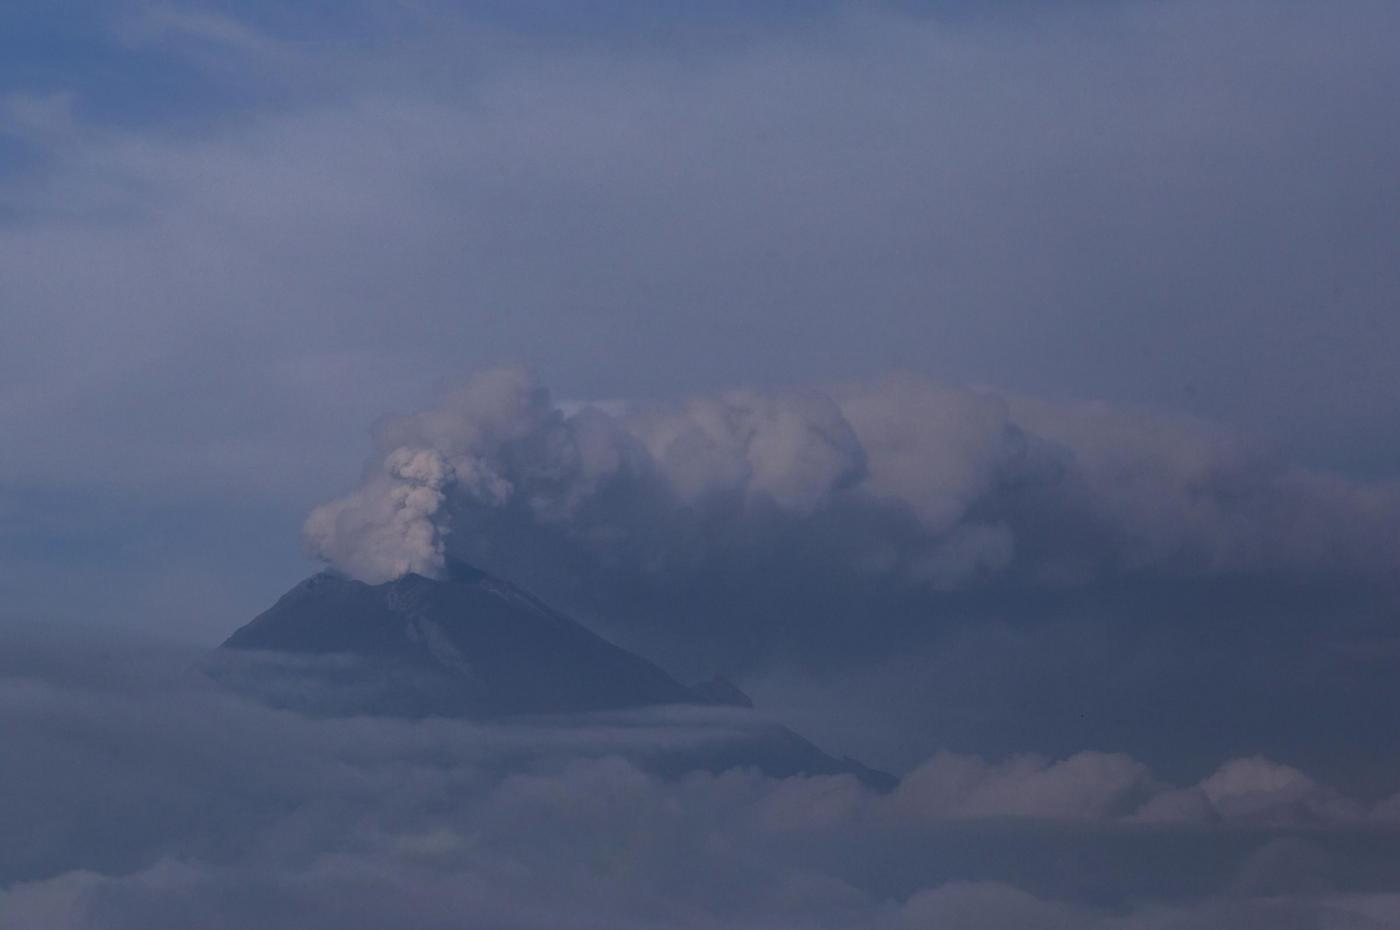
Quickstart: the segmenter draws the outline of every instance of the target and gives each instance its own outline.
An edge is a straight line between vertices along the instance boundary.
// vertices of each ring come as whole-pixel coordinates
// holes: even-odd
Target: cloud
[[[442,455],[432,450],[400,448],[383,462],[384,474],[379,481],[356,492],[352,496],[315,510],[302,531],[308,546],[355,577],[375,584],[414,572],[435,578],[445,569],[443,533],[432,520],[445,501],[444,488],[455,477]]]
[[[1387,592],[1400,560],[1400,486],[1348,481],[1296,467],[1235,435],[1202,423],[1146,411],[1033,400],[991,391],[948,388],[912,374],[823,388],[732,391],[671,404],[563,405],[519,369],[497,369],[476,376],[432,410],[382,421],[364,485],[312,512],[303,534],[311,554],[348,573],[376,583],[410,570],[439,573],[448,557],[479,563],[610,623],[664,625],[686,610],[704,611],[714,633],[728,624],[787,629],[784,646],[800,649],[803,620],[781,614],[814,606],[812,625],[896,624],[909,614],[935,614],[939,595],[961,591],[1090,589],[1128,579],[1190,582],[1217,579]]]
[[[0,708],[7,790],[0,794],[0,928],[96,928],[259,927],[462,926],[901,928],[948,924],[996,930],[1049,925],[1118,930],[1174,926],[1383,926],[1394,918],[1400,835],[1361,801],[1315,807],[1301,847],[1292,822],[1258,817],[1259,805],[1235,806],[1230,798],[1290,791],[1304,776],[1254,758],[1229,762],[1199,787],[1221,803],[1220,817],[1138,821],[1138,805],[1181,791],[1130,758],[1086,751],[1063,759],[935,757],[909,775],[895,794],[875,794],[848,776],[769,779],[749,770],[659,777],[647,764],[651,753],[714,731],[715,721],[666,713],[486,726],[451,720],[309,719],[242,702],[190,671],[189,654],[148,643],[7,634],[0,658]]]
[[[133,520],[157,525],[169,544],[138,559],[147,574],[183,557],[197,574],[253,563],[261,597],[290,579],[265,549],[316,502],[354,482],[360,429],[388,411],[422,409],[426,385],[506,358],[526,360],[566,397],[712,397],[731,384],[825,384],[898,366],[954,383],[993,383],[1022,394],[1100,398],[1192,411],[1261,433],[1296,457],[1384,474],[1393,470],[1394,200],[1388,165],[1395,163],[1393,6],[1367,2],[1321,12],[1304,5],[1187,3],[1006,13],[848,9],[761,16],[726,3],[723,30],[651,29],[627,15],[545,19],[516,4],[471,13],[421,3],[407,16],[362,3],[336,17],[250,6],[89,4],[62,20],[18,16],[6,109],[16,151],[0,181],[0,256],[8,337],[0,347],[0,426],[13,451],[0,464],[0,495],[51,493],[117,535]],[[968,524],[905,568],[940,588],[1019,562],[1028,539],[992,518]],[[1156,522],[1131,556],[1148,563],[1210,523],[1209,503],[1177,487],[1158,509],[1135,493],[1109,507],[1106,521]],[[921,478],[886,457],[865,481],[910,492],[914,479],[947,482],[947,494],[918,495],[922,520],[956,519],[977,454],[1002,456],[995,430]],[[744,467],[778,467],[795,448],[811,454],[802,484],[768,484],[783,506],[805,507],[854,467],[835,433],[830,446],[778,444]],[[190,545],[166,510],[221,506],[259,524],[235,543]],[[1300,510],[1276,537],[1326,553],[1336,540]],[[34,66],[69,28],[88,51],[69,67]],[[6,589],[42,605],[47,586],[18,571]],[[179,627],[205,600],[186,596],[158,621]],[[1197,556],[1231,561],[1256,544],[1247,538]],[[1073,579],[1095,568],[1069,558],[1045,570]],[[696,460],[694,491],[726,462]],[[107,517],[90,495],[138,512]],[[131,623],[163,608],[120,608]],[[55,584],[82,589],[60,566]],[[812,412],[783,413],[822,429]],[[100,607],[66,603],[70,618]]]
[[[1357,804],[1318,784],[1300,771],[1259,758],[1233,760],[1201,783],[1200,788],[1216,809],[1229,818],[1292,821],[1305,823],[1317,819],[1330,820],[1361,817],[1363,812]]]
[[[1127,813],[1154,793],[1148,768],[1125,756],[1096,753],[1081,753],[1059,762],[1023,756],[993,766],[978,758],[940,754],[904,777],[894,803],[911,816],[930,818],[1020,816],[1060,819],[1098,820]]]
[[[1349,480],[1296,466],[1265,446],[1215,425],[1150,410],[1029,398],[1009,392],[951,387],[911,374],[820,386],[735,390],[666,402],[561,402],[520,368],[482,371],[425,411],[381,420],[361,486],[315,510],[303,530],[309,553],[350,574],[379,582],[410,569],[433,574],[454,558],[502,575],[689,681],[727,674],[818,742],[886,768],[908,768],[940,749],[995,756],[1030,751],[1062,758],[1091,743],[1184,777],[1240,748],[1231,733],[1249,733],[1248,750],[1347,784],[1400,774],[1400,755],[1385,745],[1367,755],[1356,732],[1397,694],[1385,661],[1400,552],[1400,490],[1393,482]],[[1208,800],[1189,792],[1142,811],[1144,820],[1220,813]]]
[[[140,927],[461,925],[733,926],[913,926],[931,921],[1102,927],[1395,926],[1395,801],[1356,784],[1396,784],[1383,709],[1395,706],[1391,618],[1397,523],[1394,482],[1340,478],[1293,464],[1297,458],[1389,474],[1395,461],[1395,6],[1191,2],[984,16],[862,13],[660,44],[499,28],[419,5],[410,26],[349,14],[284,35],[273,22],[146,6],[105,46],[71,59],[58,80],[4,98],[11,158],[0,181],[0,271],[7,310],[0,359],[4,610],[192,627],[215,639],[296,574],[282,545],[311,504],[352,483],[361,426],[388,410],[424,409],[421,385],[506,358],[525,358],[567,397],[692,398],[639,403],[563,403],[516,370],[485,375],[432,410],[384,422],[364,482],[307,523],[311,548],[363,578],[439,569],[450,555],[498,567],[682,671],[792,674],[828,695],[819,716],[911,754],[907,788],[882,800],[841,779],[658,778],[647,764],[657,746],[703,738],[711,725],[670,719],[527,731],[448,722],[308,721],[235,702],[138,649],[5,645],[0,652],[0,926]],[[1265,435],[1279,453],[1189,418],[1144,412],[1133,403],[1188,410]],[[1113,406],[1047,401],[1044,396],[1108,397]],[[968,391],[932,379],[1007,386]]]
[[[1011,886],[989,883],[953,883],[916,894],[903,906],[900,916],[901,925],[911,927],[958,927],[967,930],[1031,930],[1037,928],[1069,930],[1093,925],[1094,918],[1084,911],[1041,899]]]
[[[392,23],[365,11],[332,21],[141,4],[113,41],[145,68],[200,92],[197,125],[152,123],[119,110],[75,68],[72,87],[16,92],[40,149],[39,164],[6,183],[5,273],[26,352],[4,357],[15,392],[6,427],[40,435],[50,406],[65,405],[110,446],[102,463],[60,450],[7,464],[11,472],[168,479],[173,459],[234,436],[298,463],[307,447],[335,440],[334,423],[361,422],[414,398],[410,384],[503,357],[526,357],[571,391],[612,395],[711,389],[733,380],[797,382],[895,364],[1025,389],[1183,404],[1190,386],[1208,412],[1317,449],[1340,408],[1371,424],[1388,373],[1376,356],[1386,344],[1384,247],[1344,248],[1328,228],[1385,242],[1383,166],[1396,138],[1379,113],[1397,74],[1381,36],[1394,13],[1373,3],[1323,17],[1299,5],[1271,16],[1221,15],[1204,3],[1135,7],[1089,23],[1066,11],[1031,29],[1015,17],[989,22],[876,13],[823,17],[803,31],[741,30],[742,42],[685,56],[684,48],[545,42],[527,29],[488,50],[501,31],[430,6]],[[140,400],[180,429],[135,443],[103,426]],[[1298,84],[1261,82],[1259,61],[1286,61]],[[1203,66],[1184,75],[1170,64],[1189,51]],[[188,394],[217,399],[191,410]]]

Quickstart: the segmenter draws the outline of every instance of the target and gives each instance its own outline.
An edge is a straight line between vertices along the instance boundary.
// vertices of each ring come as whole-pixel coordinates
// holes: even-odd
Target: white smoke
[[[457,473],[437,450],[402,447],[392,451],[384,458],[382,472],[348,496],[315,509],[302,530],[308,546],[328,561],[357,578],[376,584],[412,572],[431,576],[440,572],[444,563],[444,535],[447,529],[438,517],[446,499],[445,490]]]

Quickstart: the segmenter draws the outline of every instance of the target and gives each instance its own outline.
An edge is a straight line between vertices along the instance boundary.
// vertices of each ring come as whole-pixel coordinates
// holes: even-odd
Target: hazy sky
[[[1400,4],[1234,0],[1010,2],[47,2],[0,6],[0,928],[299,927],[575,927],[1376,928],[1400,926],[1400,744],[1392,734],[1400,655]],[[906,776],[887,796],[840,777],[768,779],[751,772],[663,781],[647,765],[670,745],[717,738],[709,721],[668,711],[572,726],[303,719],[236,700],[190,670],[201,653],[322,565],[370,582],[443,571],[455,559],[502,574],[690,682],[722,672],[821,747]]]
[[[1249,433],[1294,459],[1364,477],[1395,476],[1400,228],[1397,13],[1390,3],[771,4],[589,4],[296,4],[20,4],[0,12],[0,305],[6,337],[0,343],[0,588],[11,611],[173,628],[210,641],[304,571],[296,530],[308,509],[354,484],[374,419],[420,408],[485,365],[521,361],[561,398],[668,398],[746,385],[824,384],[906,368],[942,382],[1184,411]]]

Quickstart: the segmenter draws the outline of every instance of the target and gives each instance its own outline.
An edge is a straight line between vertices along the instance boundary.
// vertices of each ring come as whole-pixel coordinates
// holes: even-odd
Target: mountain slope
[[[228,638],[224,647],[307,655],[358,656],[404,683],[410,677],[421,679],[416,715],[584,712],[697,701],[694,694],[655,665],[612,644],[506,582],[472,569],[457,567],[451,580],[437,581],[412,574],[374,586],[325,572],[298,584],[271,608]]]
[[[647,753],[646,765],[670,775],[693,769],[721,770],[748,765],[776,778],[797,774],[853,774],[875,787],[889,787],[894,779],[851,760],[831,757],[800,736],[753,713],[747,696],[722,678],[689,689],[654,664],[611,643],[506,581],[459,564],[444,581],[412,574],[374,586],[326,571],[301,582],[263,613],[229,637],[208,669],[223,682],[276,706],[317,715],[377,715],[411,717],[574,717],[682,705],[692,728],[697,714],[706,722],[705,738]]]

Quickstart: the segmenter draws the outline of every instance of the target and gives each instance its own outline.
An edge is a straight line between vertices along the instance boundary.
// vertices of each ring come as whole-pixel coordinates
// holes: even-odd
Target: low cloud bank
[[[1234,758],[1193,784],[1170,784],[1129,756],[1087,751],[1056,759],[1023,755],[996,760],[944,753],[918,767],[889,795],[869,791],[849,776],[769,779],[747,770],[664,779],[647,772],[644,759],[659,746],[701,738],[714,722],[663,713],[487,728],[460,721],[313,720],[239,701],[189,670],[188,658],[120,643],[18,639],[8,633],[0,669],[5,789],[0,795],[0,928],[76,928],[474,926],[527,927],[1022,927],[1385,927],[1400,921],[1400,797],[1350,798],[1293,769],[1259,758]]]

